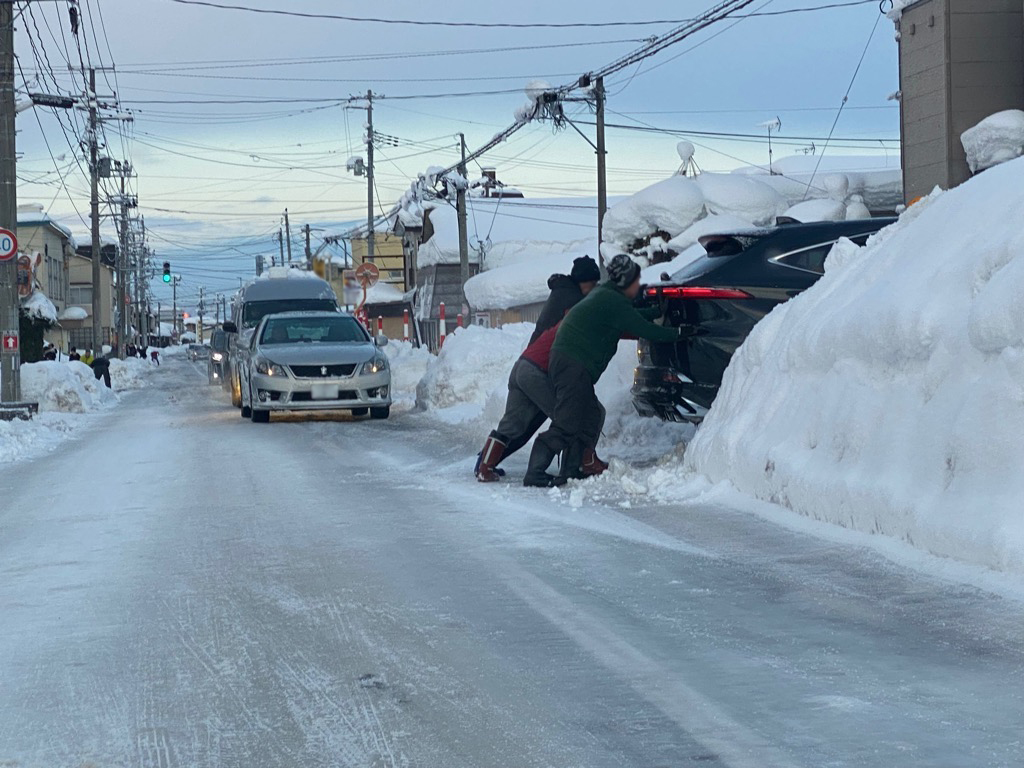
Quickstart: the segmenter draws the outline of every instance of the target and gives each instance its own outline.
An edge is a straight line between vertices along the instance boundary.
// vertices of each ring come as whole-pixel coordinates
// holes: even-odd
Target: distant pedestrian
[[[137,352],[136,353],[136,348],[134,344],[128,343],[125,349],[125,353],[126,357],[135,357]]]
[[[71,346],[69,350],[69,361],[80,361],[81,357],[77,350],[75,346]]]
[[[81,356],[81,362],[91,366],[94,359],[93,351],[90,349],[84,352]]]
[[[93,360],[91,364],[96,380],[103,380],[107,388],[111,388],[110,363],[106,356],[102,355]]]
[[[49,343],[44,346],[43,355],[43,359],[47,361],[56,361],[57,357],[57,352],[56,347],[52,344]]]
[[[152,363],[160,367],[159,353],[158,349],[153,349],[150,354]]]
[[[139,357],[144,360],[147,360],[148,345],[142,345],[139,350]]]
[[[542,487],[564,484],[569,478],[582,476],[580,469],[587,441],[603,411],[593,388],[616,353],[619,340],[626,335],[662,342],[678,341],[682,336],[682,329],[657,325],[652,322],[662,311],[658,308],[639,310],[632,305],[640,289],[640,267],[626,254],[618,254],[608,265],[609,278],[572,309],[558,328],[552,345],[549,371],[556,398],[551,427],[536,438],[523,485]],[[563,453],[560,473],[556,478],[546,471],[558,453]]]

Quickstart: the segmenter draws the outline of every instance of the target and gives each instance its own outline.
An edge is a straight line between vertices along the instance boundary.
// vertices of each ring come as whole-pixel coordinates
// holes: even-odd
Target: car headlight
[[[363,364],[360,373],[364,375],[372,374],[376,374],[388,369],[388,361],[386,357],[382,356],[375,356],[374,358],[364,363]]]
[[[281,366],[273,363],[264,359],[260,359],[256,361],[256,369],[258,373],[270,376],[286,376],[285,369]]]
[[[212,352],[212,359],[215,361],[221,361],[223,358],[223,354],[218,352],[214,352],[213,354]]]

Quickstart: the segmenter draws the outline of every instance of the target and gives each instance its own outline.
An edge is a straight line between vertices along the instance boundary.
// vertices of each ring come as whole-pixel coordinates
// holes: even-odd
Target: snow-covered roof
[[[972,172],[976,173],[1024,155],[1024,110],[1006,110],[991,115],[963,133],[961,138],[967,157],[968,164]]]
[[[382,281],[367,289],[366,304],[376,304],[400,302],[404,300],[404,294],[393,284]]]
[[[74,238],[70,229],[52,219],[45,211],[43,205],[38,203],[29,203],[27,204],[19,205],[17,211],[17,224],[23,226],[30,226],[34,225],[43,226],[48,226],[60,233],[74,244]]]
[[[595,198],[556,198],[552,199],[520,198],[469,198],[468,203],[470,263],[477,263],[479,258],[478,241],[490,239],[490,246],[485,245],[485,268],[495,268],[524,259],[548,255],[597,253],[597,211]],[[459,263],[459,243],[456,211],[453,207],[443,204],[428,211],[434,235],[419,247],[418,268],[435,265]],[[612,198],[611,203],[623,198]]]
[[[502,310],[542,302],[547,299],[549,292],[547,281],[552,274],[559,273],[568,274],[571,270],[574,259],[585,254],[577,252],[571,253],[553,254],[526,259],[480,273],[470,278],[465,285],[466,298],[473,310]]]

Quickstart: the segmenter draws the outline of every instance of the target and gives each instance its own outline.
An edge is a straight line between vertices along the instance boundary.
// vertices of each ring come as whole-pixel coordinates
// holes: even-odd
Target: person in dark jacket
[[[556,397],[551,427],[535,440],[524,482],[525,486],[546,487],[564,484],[571,477],[579,477],[587,439],[602,411],[594,389],[596,383],[617,351],[618,343],[623,336],[633,336],[660,342],[671,342],[681,339],[682,330],[658,325],[650,321],[662,314],[659,308],[640,310],[632,306],[640,288],[640,267],[627,255],[619,254],[607,265],[609,279],[600,285],[570,311],[559,327],[552,346],[549,371]],[[546,471],[555,456],[563,452],[561,471],[556,478]]]
[[[589,256],[575,258],[570,275],[554,274],[548,280],[549,295],[539,315],[535,329],[529,340],[532,345],[545,331],[560,323],[568,311],[585,297],[597,284],[600,278],[600,272],[597,263]]]
[[[488,437],[475,470],[476,477],[481,482],[497,482],[503,473],[498,471],[497,466],[502,460],[523,447],[544,422],[554,414],[555,392],[548,374],[551,348],[557,331],[557,325],[546,331],[527,347],[513,367],[509,379],[505,413],[496,428]],[[581,471],[587,476],[600,474],[609,467],[597,457],[595,449],[604,423],[605,410],[598,404],[601,409],[600,418],[591,423],[592,431],[585,436],[587,451]]]
[[[69,350],[69,361],[80,361],[81,357],[77,350],[75,346],[71,346]]]
[[[97,381],[102,379],[107,388],[111,388],[110,363],[105,353],[93,359],[91,365],[95,377]]]
[[[543,334],[560,323],[570,309],[582,300],[597,284],[600,278],[600,271],[596,262],[588,255],[574,259],[570,275],[552,274],[547,283],[550,293],[541,311],[528,345],[533,345]],[[474,473],[482,482],[496,480],[505,473],[496,467],[503,458],[511,455],[524,446],[543,425],[551,414],[532,408],[532,421],[517,420],[517,431],[513,433],[503,433],[498,430],[492,431],[474,466]],[[481,464],[485,453],[490,453],[493,460],[481,478]],[[506,415],[510,411],[507,404]]]

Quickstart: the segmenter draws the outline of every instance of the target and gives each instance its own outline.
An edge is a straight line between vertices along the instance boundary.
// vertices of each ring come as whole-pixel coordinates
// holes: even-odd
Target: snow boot
[[[495,482],[499,480],[503,473],[499,473],[496,468],[496,464],[501,460],[507,444],[499,438],[493,431],[488,437],[484,447],[479,456],[475,474],[479,482]]]
[[[522,484],[527,487],[533,487],[548,488],[565,484],[566,480],[548,473],[547,470],[555,456],[557,452],[550,447],[542,434],[535,442],[531,454],[527,471]]]
[[[608,469],[609,465],[598,457],[594,448],[588,446],[583,453],[583,458],[581,467],[582,473],[585,477],[598,476]]]
[[[563,485],[567,483],[569,479],[584,479],[586,475],[581,467],[583,462],[584,450],[584,446],[581,440],[576,440],[562,453],[561,468],[557,480],[556,485]]]

